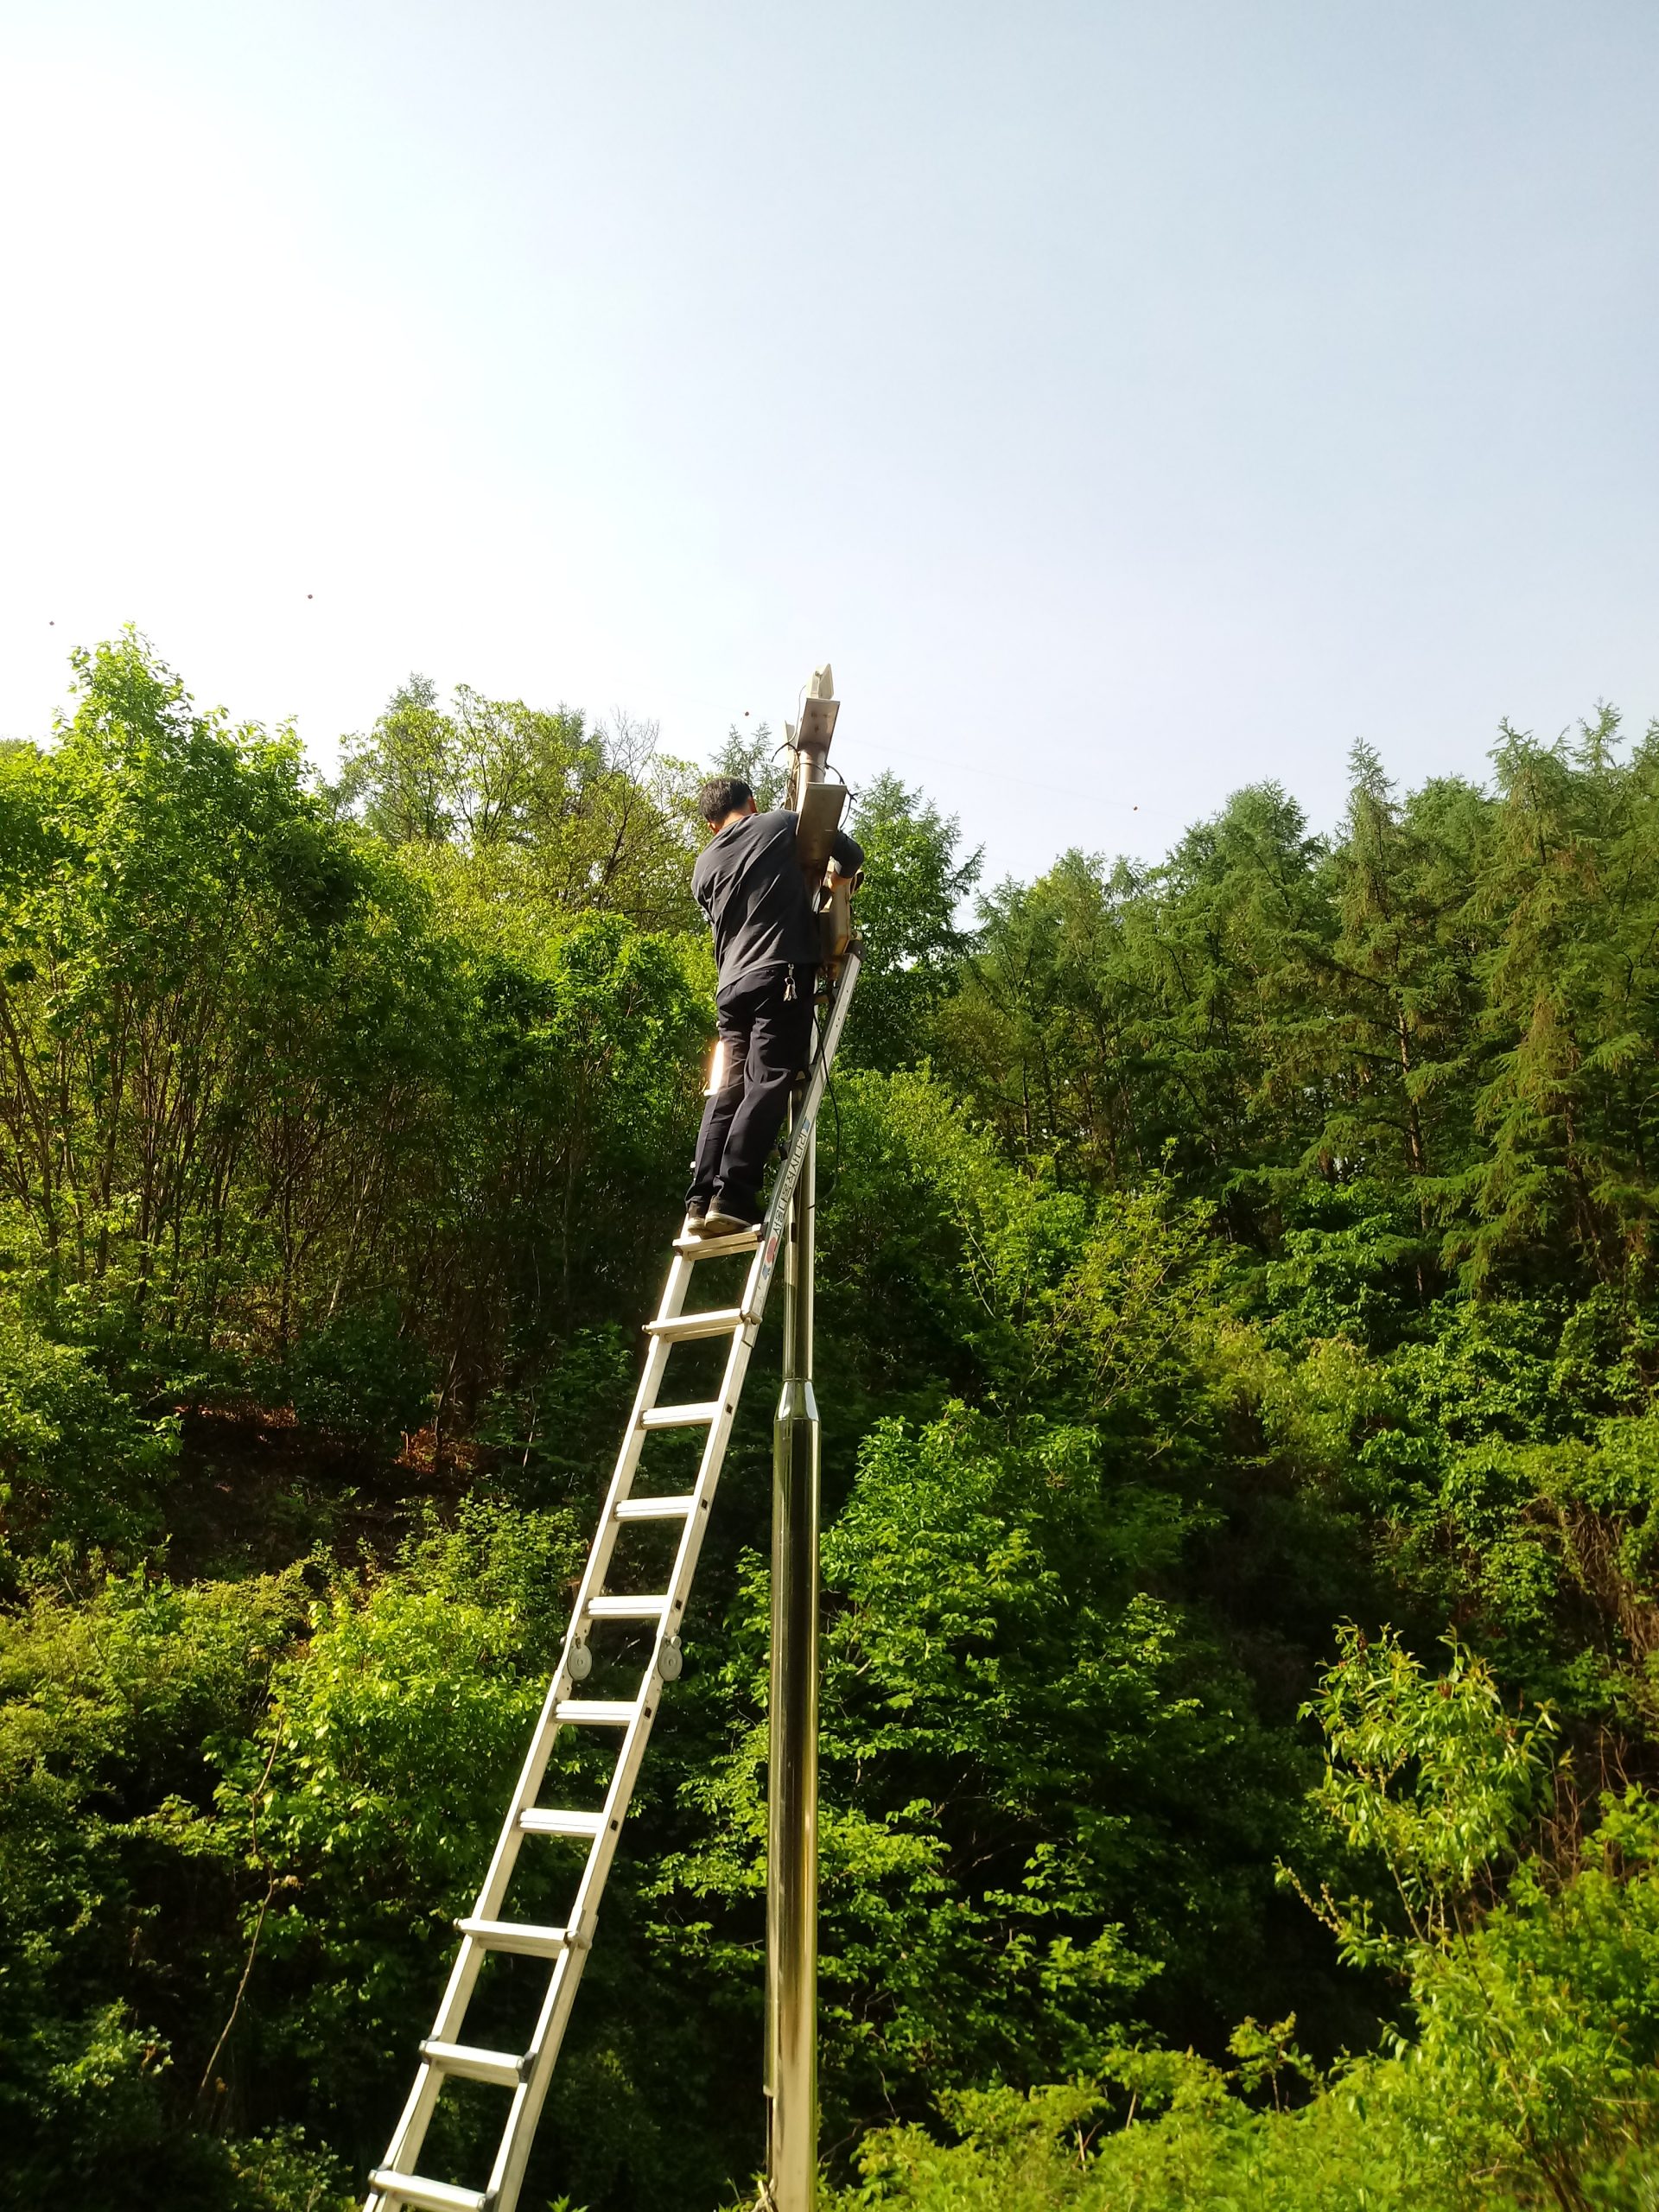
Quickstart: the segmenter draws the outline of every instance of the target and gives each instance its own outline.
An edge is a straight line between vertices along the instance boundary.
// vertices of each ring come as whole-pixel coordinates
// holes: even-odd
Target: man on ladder
[[[703,785],[698,800],[710,840],[694,868],[691,889],[712,924],[716,957],[718,1039],[713,1077],[696,1147],[683,1236],[732,1236],[755,1227],[760,1218],[760,1190],[766,1160],[785,1120],[794,1081],[808,1060],[813,1036],[812,1007],[822,938],[798,842],[800,817],[784,809],[758,813],[751,786],[740,779],[715,777]],[[829,855],[844,877],[855,880],[865,855],[852,837],[836,828],[829,842]]]
[[[817,1789],[818,1420],[811,1387],[816,1125],[862,961],[849,916],[849,875],[863,855],[838,827],[847,789],[823,776],[838,709],[829,666],[815,671],[791,741],[789,810],[758,816],[747,785],[721,779],[704,795],[711,838],[694,879],[715,932],[725,1079],[712,1085],[688,1211],[656,1315],[645,1324],[646,1357],[588,1558],[573,1595],[563,1648],[473,1911],[456,1922],[461,1942],[384,2163],[372,2170],[365,2212],[513,2212],[653,1723],[683,1662],[681,1634],[703,1536],[774,1274],[784,1277],[783,1376],[774,1433],[772,1653],[768,1772],[767,2050],[768,2145],[765,2202],[772,2212],[811,2212],[817,2196]],[[429,2127],[446,2085],[458,2080],[499,2089],[509,2104],[483,2186],[420,2171]],[[533,2025],[508,2050],[473,2042],[467,2024],[485,1964],[499,1954],[542,1962],[541,1997]],[[545,1852],[549,1842],[578,1846],[582,1868],[561,1924],[525,1920],[512,1902],[519,1851]],[[565,1729],[590,1732],[615,1746],[600,1804],[549,1802],[543,1788],[574,1778],[550,1755]],[[679,1530],[660,1590],[611,1582],[618,1540],[639,1522]],[[692,1489],[659,1489],[642,1460],[649,1432],[701,1431],[705,1438]],[[680,1345],[727,1344],[715,1395],[696,1400],[664,1394],[671,1356]],[[693,1277],[742,1258],[746,1277],[734,1305],[687,1304]],[[760,1236],[754,1235],[760,1177],[793,1091],[792,1133]],[[584,1694],[594,1668],[592,1638],[622,1636],[613,1695]],[[819,968],[831,979],[821,1027],[811,1018]]]

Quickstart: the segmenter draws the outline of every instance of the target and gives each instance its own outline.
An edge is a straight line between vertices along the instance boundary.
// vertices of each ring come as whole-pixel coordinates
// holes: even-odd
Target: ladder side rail
[[[569,1665],[571,1648],[586,1638],[588,1602],[602,1587],[619,1527],[613,1508],[630,1493],[643,1442],[642,1416],[657,1404],[671,1346],[664,1340],[652,1338],[621,1446],[571,1610],[559,1660],[506,1813],[500,1836],[474,1908],[473,1917],[493,1918],[499,1912],[524,1834],[518,1816],[537,1801],[558,1729],[556,1708],[575,1686]],[[674,1319],[683,1308],[692,1271],[690,1265],[677,1255],[666,1282],[658,1319]]]
[[[822,1027],[797,1115],[792,1138],[768,1207],[745,1302],[757,1319],[764,1312],[772,1279],[785,1242],[790,1202],[804,1166],[807,1151],[848,1015],[861,963],[861,944],[855,939],[849,948]]]
[[[631,1494],[645,1439],[644,1416],[656,1408],[672,1345],[669,1339],[650,1337],[645,1361],[596,1529],[573,1603],[560,1661],[561,1672],[567,1669],[570,1648],[585,1637],[590,1600],[601,1593],[620,1525],[614,1508]],[[664,1320],[679,1317],[692,1275],[691,1264],[677,1253],[656,1319]],[[521,1791],[508,1811],[509,1826],[536,1797],[546,1765],[546,1752],[532,1778],[528,1758],[521,1779]],[[550,1720],[558,1700],[550,1688],[543,1714]],[[551,1737],[545,1750],[550,1754]]]
[[[424,2057],[418,2062],[411,2093],[395,2127],[380,2170],[404,2173],[414,2173],[442,2083],[442,2071]],[[483,1961],[482,1949],[469,1938],[463,1938],[440,2005],[431,2041],[439,2039],[439,2031],[446,2019],[462,2019]],[[365,2200],[365,2212],[380,2212],[402,2200],[372,2189]]]
[[[692,1510],[687,1514],[642,1678],[637,1715],[625,1732],[601,1819],[572,1909],[570,1923],[591,1936],[591,1921],[608,1872],[653,1721],[660,1711],[661,1662],[665,1644],[677,1641],[736,1413],[745,1374],[758,1330],[752,1326],[735,1332],[722,1379],[720,1416],[711,1426],[691,1496]]]
[[[643,1443],[642,1414],[655,1405],[666,1369],[670,1345],[665,1340],[649,1338],[646,1359],[557,1662],[486,1872],[469,1916],[483,1919],[496,1917],[524,1837],[519,1815],[536,1802],[558,1731],[556,1709],[575,1687],[569,1663],[570,1649],[585,1619],[584,1605],[602,1584],[617,1535],[613,1503],[629,1493]],[[423,2059],[385,2158],[385,2170],[412,2172],[444,2080],[442,2070]],[[457,2041],[487,1949],[474,1938],[464,1936],[435,2018],[429,2041]],[[674,1319],[682,1312],[691,1278],[691,1266],[677,1253],[670,1268],[657,1319]],[[379,2212],[384,2200],[375,2192],[367,2200],[368,2212]],[[563,1958],[555,1967],[556,1981],[565,1962]]]
[[[497,2166],[520,2139],[526,2159],[592,1937],[597,1909],[657,1710],[645,1701],[659,1675],[660,1652],[682,1616],[758,1327],[754,1324],[736,1332],[721,1389],[721,1415],[711,1427],[686,1522],[639,1698],[639,1710],[626,1732],[569,1920],[585,1939],[556,1960],[530,2052],[531,2071],[515,2093]],[[534,1803],[559,1726],[555,1709],[574,1687],[567,1667],[569,1645],[583,1618],[582,1598],[573,1610],[565,1647],[490,1872],[500,1880],[486,1879],[471,1917],[495,1918],[524,1835],[519,1816]],[[410,2172],[417,2158],[444,2078],[443,2070],[423,2061],[408,2107],[384,2162],[385,2170]],[[466,1936],[429,2041],[457,2041],[487,1947]],[[629,1460],[626,1446],[606,1503],[601,1533],[617,1528],[612,1508],[631,1481],[638,1447]],[[630,1435],[639,1437],[639,1416],[656,1395],[648,1387],[650,1360],[664,1366],[669,1346],[654,1339],[630,1425]],[[597,1534],[582,1589],[589,1597],[600,1537]],[[675,1306],[682,1306],[690,1268],[682,1262]],[[506,2212],[512,2199],[491,2196]],[[667,1318],[671,1298],[665,1292],[662,1318]],[[513,2198],[522,2181],[522,2168],[513,2184]]]
[[[759,1326],[754,1320],[734,1332],[721,1388],[721,1413],[709,1431],[695,1487],[696,1506],[687,1519],[667,1587],[669,1601],[658,1623],[642,1686],[639,1713],[627,1732],[607,1801],[607,1817],[590,1853],[572,1910],[572,1924],[580,1925],[591,1943],[599,1905],[618,1847],[623,1817],[632,1794],[665,1686],[660,1669],[664,1645],[674,1639],[690,1591]],[[543,2105],[587,1956],[586,1945],[559,1961],[531,2044],[532,2063],[515,2094],[488,2187],[493,2212],[514,2212]]]

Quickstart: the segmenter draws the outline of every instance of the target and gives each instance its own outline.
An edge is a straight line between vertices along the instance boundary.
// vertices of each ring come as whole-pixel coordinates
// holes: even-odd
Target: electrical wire
[[[833,1066],[826,1079],[826,1092],[834,1112],[836,1137],[833,1165],[828,1189],[818,1196],[817,1204],[822,1205],[833,1199],[838,1186],[842,1164],[842,1125]]]

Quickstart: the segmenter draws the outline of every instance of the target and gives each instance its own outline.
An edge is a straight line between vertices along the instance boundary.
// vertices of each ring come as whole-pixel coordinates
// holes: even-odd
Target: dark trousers
[[[767,1159],[785,1119],[795,1077],[806,1065],[812,1045],[814,967],[769,968],[740,982],[718,1000],[718,1033],[724,1046],[721,1086],[708,1097],[696,1147],[687,1203],[696,1201],[747,1218],[760,1217],[760,1192]]]

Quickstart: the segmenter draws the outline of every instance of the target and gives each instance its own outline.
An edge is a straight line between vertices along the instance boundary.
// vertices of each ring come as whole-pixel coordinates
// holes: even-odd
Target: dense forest
[[[868,962],[823,1134],[820,1323],[826,1491],[823,1987],[825,2201],[918,2212],[1309,2212],[1652,2208],[1659,2166],[1659,734],[1630,743],[1605,709],[1558,742],[1502,729],[1485,787],[1447,777],[1403,796],[1361,747],[1340,826],[1320,836],[1279,787],[1247,788],[1154,866],[1070,851],[1037,882],[986,884],[948,814],[890,777],[856,794]],[[541,1693],[626,1407],[683,1186],[712,1019],[713,970],[687,891],[699,766],[662,757],[650,731],[409,680],[326,784],[294,740],[202,711],[140,638],[78,657],[74,713],[43,742],[0,752],[0,2185],[10,2204],[154,2212],[339,2212],[385,2146]],[[538,2145],[527,2206],[693,2212],[751,2202],[759,2159],[770,1416],[763,1340],[688,1629]],[[499,2092],[447,2107],[429,2159],[474,2172]],[[727,741],[724,769],[773,776],[766,734]]]

